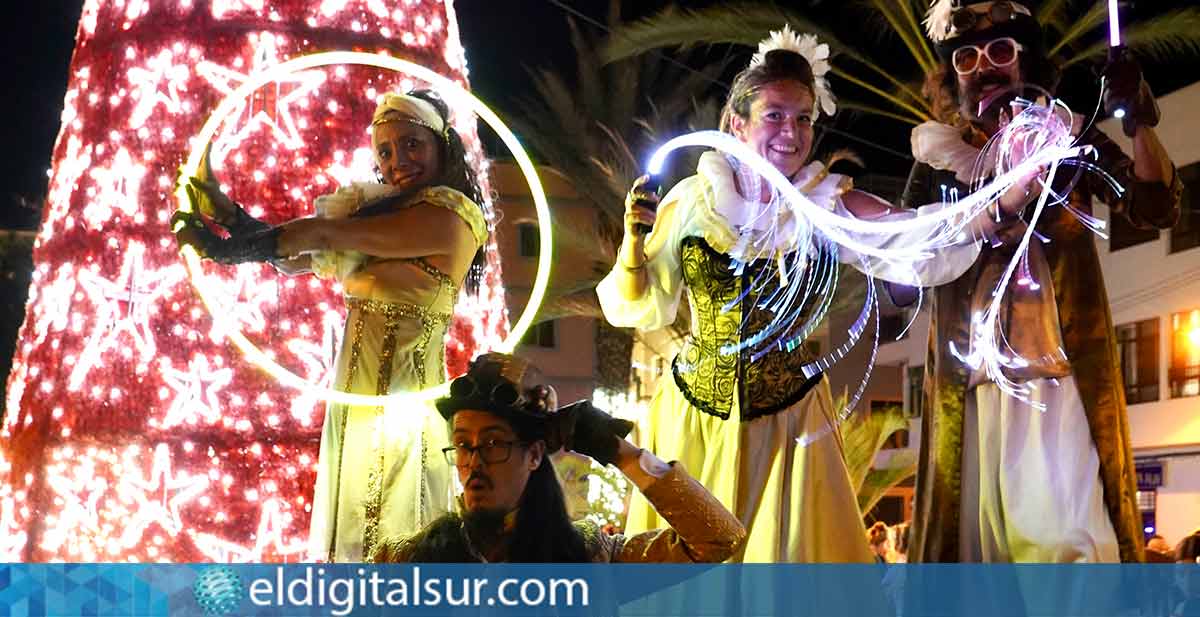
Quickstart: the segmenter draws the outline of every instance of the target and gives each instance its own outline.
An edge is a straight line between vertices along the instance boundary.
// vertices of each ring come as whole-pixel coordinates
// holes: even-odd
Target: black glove
[[[1138,126],[1153,127],[1157,125],[1160,119],[1160,111],[1148,84],[1144,81],[1140,65],[1124,46],[1110,47],[1108,62],[1103,71],[1106,86],[1103,96],[1105,112],[1112,116],[1118,109],[1124,109],[1124,115],[1121,119],[1124,133],[1129,137],[1133,136]]]
[[[200,256],[227,265],[254,262],[268,262],[278,258],[277,247],[280,228],[273,228],[269,226],[262,230],[246,234],[232,234],[226,239],[220,237],[207,227],[199,216],[193,212],[176,211],[171,220],[171,224],[180,245],[189,245],[194,247]]]
[[[630,421],[616,418],[605,412],[594,407],[589,401],[583,400],[559,409],[554,413],[562,418],[566,434],[564,435],[565,447],[576,452],[590,457],[603,465],[615,464],[620,439],[628,435],[635,425]]]
[[[194,176],[181,177],[178,182],[183,185],[191,206],[191,210],[211,219],[234,235],[247,236],[270,229],[269,225],[252,217],[238,204],[220,190],[220,183],[212,169],[210,158],[210,146],[206,146]]]
[[[195,177],[187,177],[185,188],[191,203],[193,212],[198,212],[210,217],[233,235],[247,236],[268,230],[272,226],[249,215],[240,204],[229,199],[222,194],[215,199],[208,191],[213,190],[212,185],[207,185],[203,179]],[[224,213],[227,218],[232,214],[233,221],[220,222],[216,217],[217,212]],[[226,203],[218,209],[214,204],[219,198],[223,198]]]

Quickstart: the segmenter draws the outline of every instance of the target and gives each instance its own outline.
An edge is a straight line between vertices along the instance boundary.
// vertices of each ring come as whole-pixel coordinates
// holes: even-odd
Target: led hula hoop
[[[552,260],[552,239],[550,213],[546,196],[533,163],[516,137],[492,110],[463,87],[427,68],[395,57],[357,52],[322,52],[288,60],[251,76],[221,102],[199,132],[187,159],[180,171],[183,176],[195,176],[205,147],[212,140],[220,126],[245,98],[259,88],[294,72],[332,65],[364,65],[408,74],[431,85],[444,95],[466,104],[495,131],[512,153],[530,189],[538,218],[540,245],[538,268],[527,305],[508,335],[496,350],[509,353],[529,328],[546,292]],[[193,286],[214,319],[214,329],[218,329],[235,344],[247,359],[286,385],[299,389],[326,401],[354,405],[379,406],[405,399],[427,400],[445,394],[449,385],[444,384],[416,392],[404,392],[387,395],[362,395],[316,386],[283,367],[249,341],[237,326],[223,316],[222,305],[199,281],[202,274],[200,258],[192,246],[185,245],[181,250]],[[192,209],[182,184],[176,191],[180,210],[186,212]]]

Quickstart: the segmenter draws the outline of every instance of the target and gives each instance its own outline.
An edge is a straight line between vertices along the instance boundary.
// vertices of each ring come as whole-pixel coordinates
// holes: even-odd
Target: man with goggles
[[[443,516],[410,538],[390,538],[379,544],[370,559],[377,562],[721,562],[735,554],[745,541],[746,531],[738,519],[676,463],[668,464],[624,439],[633,426],[582,401],[559,409],[553,388],[538,384],[532,367],[518,357],[491,352],[477,357],[465,375],[452,382],[448,396],[435,402],[440,413],[449,423],[452,445],[442,450],[447,464],[453,467],[463,488],[460,511]],[[592,522],[571,522],[550,455],[566,449],[618,467],[672,526],[627,536],[607,534]]]
[[[1078,137],[1100,154],[1094,163],[1121,183],[1124,193],[1116,192],[1095,174],[1082,174],[1077,184],[1055,186],[1071,207],[1045,208],[1037,222],[1037,236],[1049,242],[1031,242],[1026,267],[1040,286],[1009,290],[998,321],[1005,324],[1006,343],[1028,365],[1006,367],[1005,378],[1030,387],[1025,399],[1005,393],[984,371],[966,365],[951,350],[968,350],[978,335],[974,315],[982,314],[1026,227],[1025,208],[1039,196],[1041,178],[1034,175],[1016,184],[989,208],[997,220],[996,237],[984,242],[975,265],[957,280],[932,290],[930,340],[926,369],[921,448],[909,561],[1029,562],[1142,561],[1142,533],[1129,433],[1111,317],[1093,237],[1070,211],[1091,212],[1094,198],[1108,204],[1110,213],[1141,229],[1170,228],[1177,219],[1182,185],[1152,128],[1158,121],[1158,110],[1135,62],[1122,57],[1105,68],[1105,102],[1111,112],[1118,100],[1128,109],[1123,128],[1133,141],[1133,160],[1094,127]],[[1031,100],[1054,93],[1056,78],[1043,50],[1041,29],[1024,1],[937,0],[925,22],[942,64],[925,88],[941,117],[912,130],[914,165],[901,203],[909,207],[965,195],[991,176],[978,161],[980,149],[1015,112],[1012,102],[1019,96]]]

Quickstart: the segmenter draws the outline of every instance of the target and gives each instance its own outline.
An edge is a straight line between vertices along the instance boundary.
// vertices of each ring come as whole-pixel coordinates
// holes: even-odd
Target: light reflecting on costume
[[[1064,196],[1078,179],[1078,173],[1061,196],[1050,188],[1062,166],[1075,166],[1077,172],[1100,172],[1086,160],[1092,148],[1076,144],[1071,112],[1060,100],[1049,98],[1039,102],[1017,99],[1012,120],[978,153],[969,177],[994,179],[971,181],[973,190],[966,198],[953,195],[933,213],[899,213],[872,220],[857,219],[836,206],[822,207],[809,197],[820,190],[822,177],[798,188],[771,164],[733,136],[718,131],[701,131],[672,138],[653,153],[646,169],[658,174],[670,153],[682,147],[701,146],[716,149],[749,170],[752,179],[768,183],[773,193],[769,204],[746,203],[752,209],[731,252],[730,268],[740,275],[748,264],[764,260],[772,265],[757,271],[750,288],[777,289],[757,305],[772,312],[773,318],[718,351],[725,356],[749,350],[754,358],[773,349],[794,349],[810,336],[824,316],[837,286],[836,260],[828,256],[850,250],[868,278],[868,293],[857,319],[849,328],[845,342],[802,369],[808,378],[836,363],[857,343],[878,306],[874,290],[874,278],[920,286],[919,270],[941,250],[957,244],[993,240],[980,237],[972,223],[1013,186],[1045,169],[1046,174],[1028,226],[1003,276],[992,291],[990,309],[975,316],[978,327],[970,350],[954,350],[955,355],[973,369],[981,369],[1006,393],[1029,402],[1028,387],[1004,376],[1003,369],[1044,361],[1040,358],[1024,358],[1010,346],[998,318],[1001,303],[1015,277],[1016,284],[1036,291],[1039,282],[1029,268],[1028,251],[1038,217],[1045,208],[1063,204],[1088,228],[1103,234],[1104,222],[1067,205]],[[844,420],[857,403],[869,377],[876,353],[873,347],[863,381],[838,416]],[[830,431],[800,436],[801,443],[810,443]],[[722,307],[726,312],[746,298],[748,292]],[[1119,191],[1113,178],[1103,175]],[[873,345],[878,345],[878,324]],[[818,174],[830,175],[824,168]]]

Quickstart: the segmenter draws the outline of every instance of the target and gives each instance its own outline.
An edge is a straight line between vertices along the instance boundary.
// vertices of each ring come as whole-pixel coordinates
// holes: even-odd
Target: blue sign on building
[[[1135,462],[1138,491],[1153,491],[1164,484],[1164,463],[1161,461],[1148,461],[1144,462]]]

